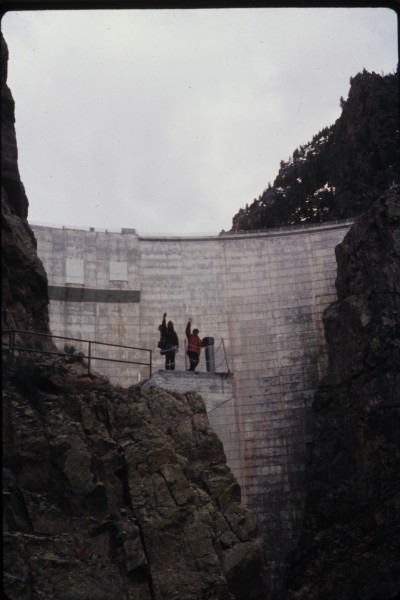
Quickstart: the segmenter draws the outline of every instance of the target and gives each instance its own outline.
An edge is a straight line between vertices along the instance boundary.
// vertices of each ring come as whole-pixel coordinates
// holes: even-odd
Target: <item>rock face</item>
[[[83,365],[36,359],[19,362],[6,383],[3,404],[4,481],[6,502],[4,512],[4,590],[10,600],[41,598],[59,600],[190,599],[265,599],[261,578],[261,558],[254,518],[240,502],[240,489],[227,466],[221,443],[209,426],[202,398],[195,393],[173,394],[156,388],[145,391],[138,386],[127,389],[116,389],[96,377],[88,377]]]
[[[348,100],[341,99],[342,114],[335,123],[316,134],[309,143],[295,150],[288,161],[281,161],[280,170],[274,182],[249,206],[239,211],[233,218],[232,231],[259,229],[296,224],[313,223],[358,216],[372,205],[377,198],[391,186],[399,183],[400,151],[399,126],[399,100],[398,73],[383,76],[365,71],[351,78]]]
[[[2,224],[2,327],[33,330],[45,333],[49,333],[47,277],[42,263],[36,254],[36,240],[27,220],[28,202],[18,169],[18,156],[15,132],[15,118],[14,103],[10,90],[7,85],[7,74],[8,52],[4,38],[1,36],[1,53],[2,57],[1,68],[1,145],[2,149],[1,160]],[[40,339],[36,338],[32,341],[37,345],[41,345]]]
[[[314,401],[315,427],[308,468],[308,486],[304,530],[295,553],[291,556],[288,579],[290,600],[337,599],[389,600],[400,597],[400,512],[399,497],[400,475],[400,191],[393,189],[357,220],[336,251],[338,265],[337,286],[338,300],[324,312],[324,322],[329,351],[329,368],[327,377],[322,381]]]

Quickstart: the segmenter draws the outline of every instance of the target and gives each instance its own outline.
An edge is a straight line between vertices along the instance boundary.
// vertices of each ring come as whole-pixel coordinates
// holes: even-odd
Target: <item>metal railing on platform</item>
[[[45,333],[16,329],[6,329],[2,331],[2,351],[8,353],[11,362],[13,362],[15,357],[15,352],[22,352],[69,357],[77,361],[81,361],[87,364],[88,373],[90,374],[92,362],[96,360],[118,363],[146,366],[149,368],[149,378],[152,374],[152,350],[147,348],[135,347],[108,343],[65,336],[54,335]],[[87,352],[81,352],[72,351],[71,348],[63,352],[59,350],[49,350],[42,347],[33,348],[22,345],[18,339],[16,334],[21,334],[30,338],[32,337],[45,338],[51,341],[56,339],[63,340],[70,342],[77,342],[84,347],[87,343]],[[137,352],[141,352],[148,353],[148,361],[128,360],[120,358],[113,358],[93,355],[93,346],[99,346]],[[8,343],[3,340],[5,335]]]

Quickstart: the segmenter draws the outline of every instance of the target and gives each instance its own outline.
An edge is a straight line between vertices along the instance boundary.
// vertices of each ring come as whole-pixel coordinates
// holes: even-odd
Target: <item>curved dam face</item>
[[[336,265],[334,249],[348,231],[350,222],[319,226],[207,237],[181,237],[141,236],[129,229],[113,232],[60,228],[31,225],[38,243],[38,253],[48,273],[50,304],[50,325],[52,334],[153,350],[153,370],[156,383],[174,389],[196,389],[203,394],[209,414],[209,420],[223,442],[228,464],[241,485],[242,499],[257,517],[260,533],[264,538],[268,567],[270,598],[278,598],[284,559],[296,540],[302,519],[306,444],[311,440],[311,402],[319,381],[325,373],[326,355],[322,318],[323,309],[336,299],[335,285]],[[204,350],[199,365],[200,377],[185,371],[188,367],[184,349],[185,327],[189,316],[202,337],[213,337],[215,341],[215,373],[206,374]],[[157,348],[158,328],[164,312],[174,323],[180,343],[175,372],[162,372],[164,361]],[[126,386],[148,378],[149,366],[94,361],[96,370],[107,375],[111,382]],[[141,351],[99,346],[96,355],[145,362]],[[86,353],[85,343],[67,342]]]

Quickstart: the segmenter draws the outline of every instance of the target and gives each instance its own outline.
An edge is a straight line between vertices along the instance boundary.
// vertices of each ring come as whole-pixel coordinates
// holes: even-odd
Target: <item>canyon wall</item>
[[[290,600],[353,600],[358,597],[367,600],[393,600],[400,597],[400,512],[399,505],[400,471],[400,193],[398,186],[382,196],[371,209],[357,219],[342,243],[337,247],[338,275],[336,282],[338,300],[326,309],[323,316],[329,352],[328,370],[319,387],[313,403],[313,435],[307,463],[307,489],[304,525],[298,545],[289,562],[288,579]]]
[[[45,271],[36,251],[36,240],[27,220],[28,210],[28,202],[18,169],[18,154],[15,130],[15,107],[11,92],[7,84],[8,50],[3,36],[1,36],[1,184],[2,210],[1,233],[2,275],[2,329],[15,328],[39,331],[45,333],[49,332],[47,277]],[[40,346],[41,341],[36,338],[33,342]]]

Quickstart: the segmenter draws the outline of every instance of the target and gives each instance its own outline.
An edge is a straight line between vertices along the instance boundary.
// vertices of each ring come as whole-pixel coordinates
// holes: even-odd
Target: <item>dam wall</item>
[[[31,225],[38,243],[38,253],[48,273],[50,301],[50,324],[53,334],[150,349],[153,353],[153,381],[167,389],[183,390],[182,386],[193,385],[203,390],[210,422],[223,442],[228,464],[241,485],[243,500],[257,517],[260,532],[265,540],[271,598],[278,598],[284,560],[296,540],[302,521],[306,446],[311,439],[311,402],[319,381],[325,373],[327,359],[321,312],[335,299],[336,263],[334,249],[348,231],[350,221],[319,226],[203,237],[141,236],[131,229],[112,232]],[[204,351],[200,359],[198,384],[195,375],[186,373],[184,334],[188,316],[203,336],[214,336],[216,373],[230,377],[212,382],[213,375],[206,373]],[[157,348],[158,328],[164,311],[174,323],[180,343],[175,372],[164,372],[164,359]],[[111,381],[126,386],[149,379],[148,366],[97,361],[96,369],[109,377]],[[106,356],[142,362],[141,350],[100,347],[96,350]],[[74,344],[85,353],[84,345]]]

